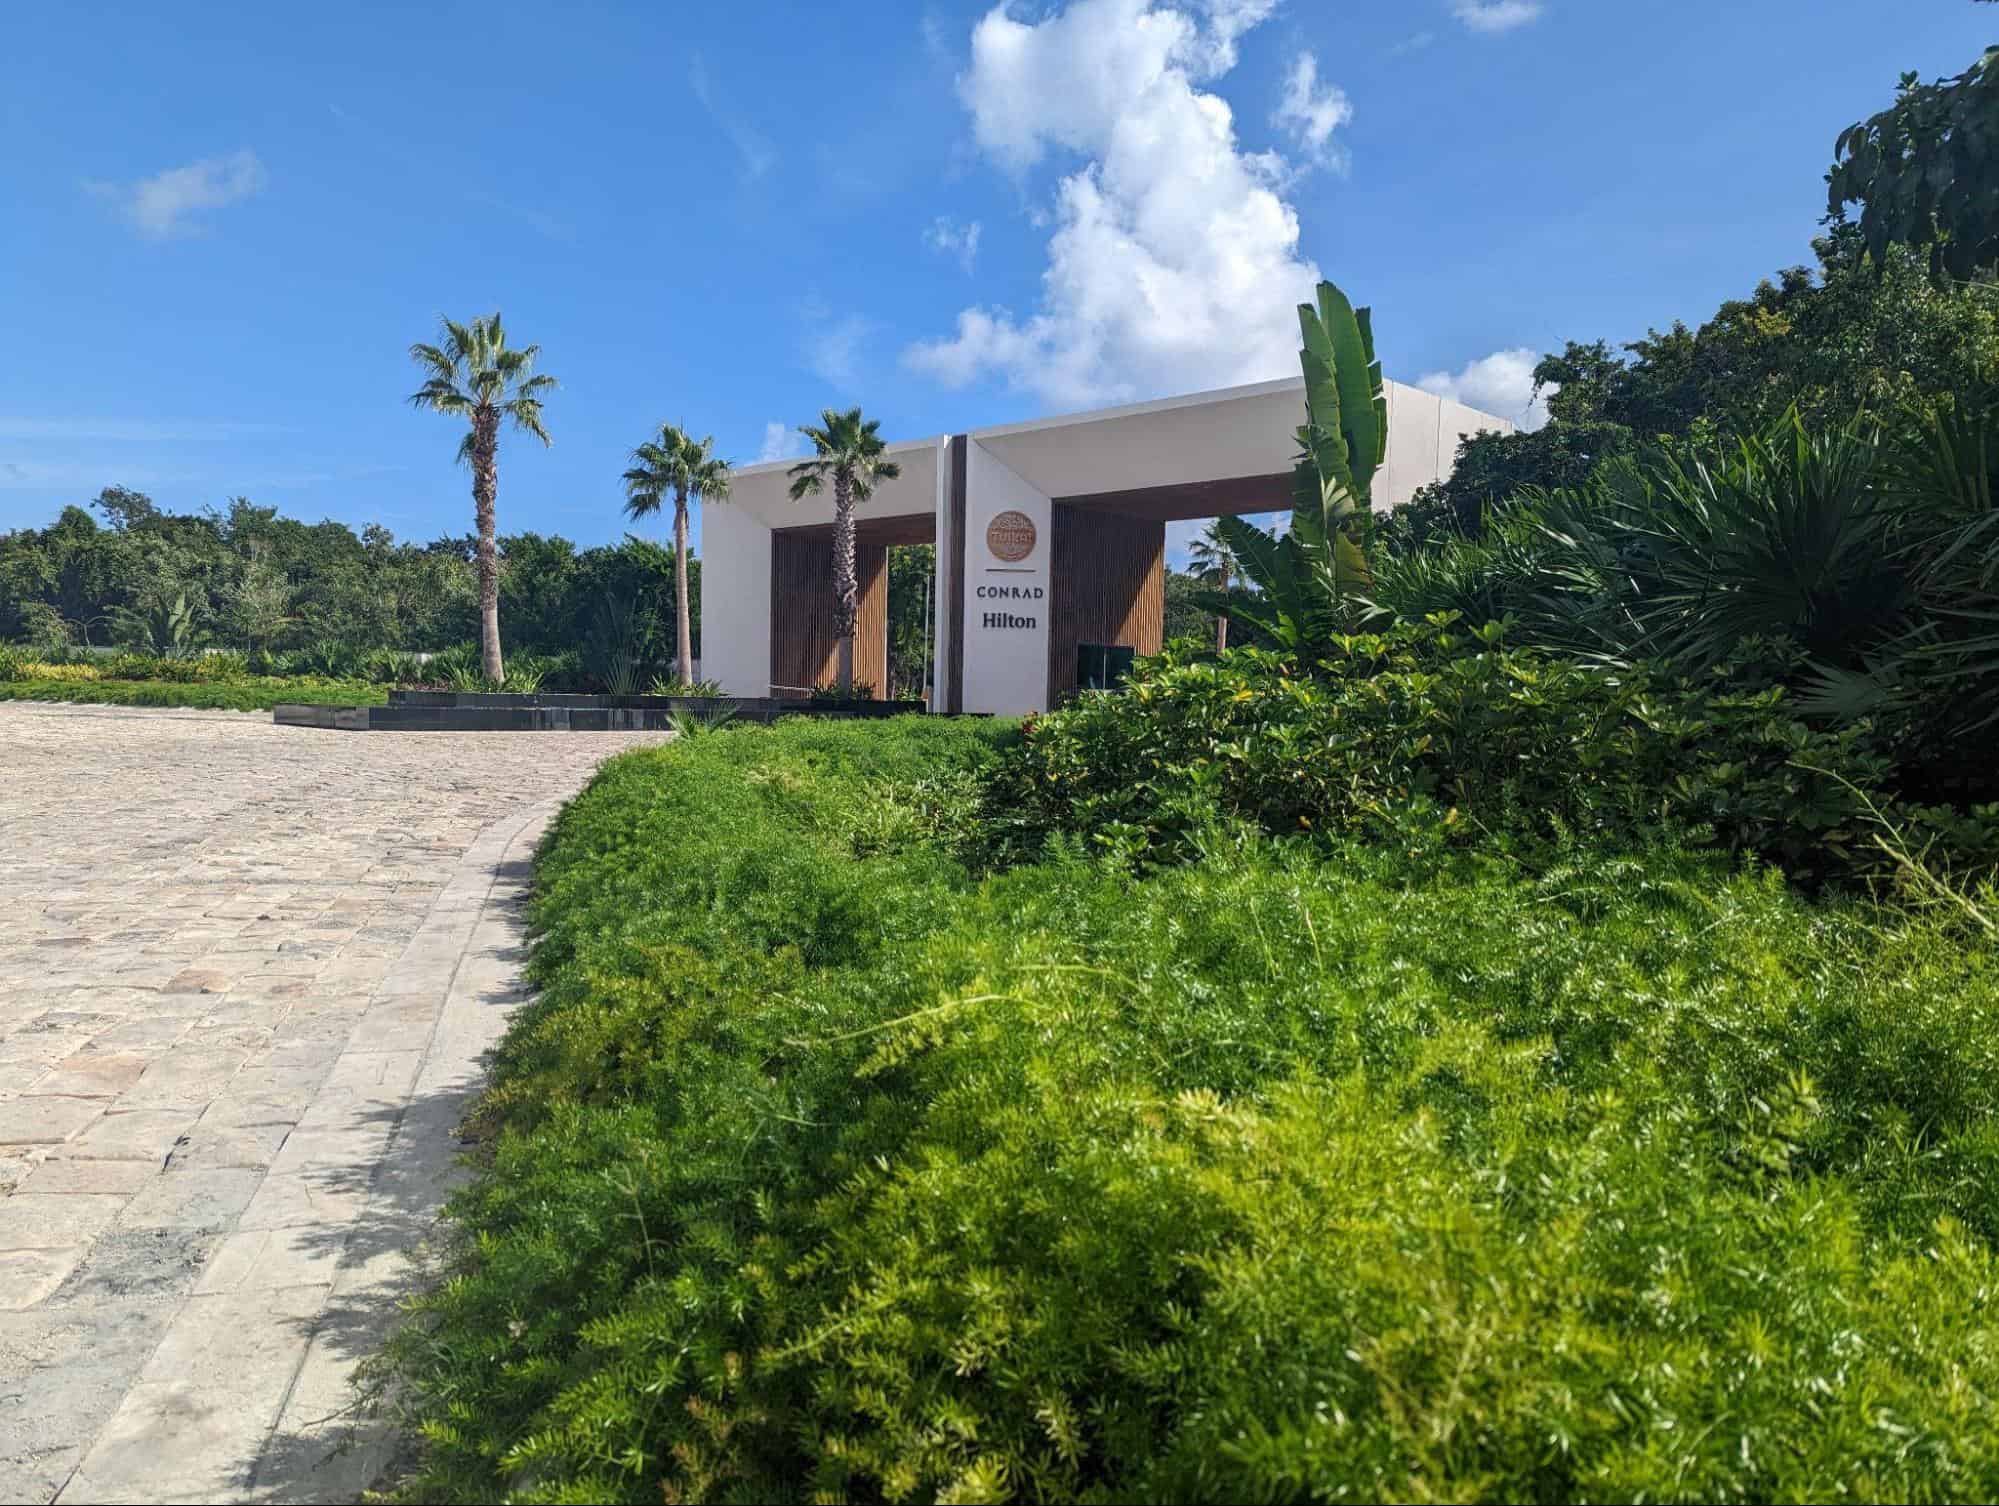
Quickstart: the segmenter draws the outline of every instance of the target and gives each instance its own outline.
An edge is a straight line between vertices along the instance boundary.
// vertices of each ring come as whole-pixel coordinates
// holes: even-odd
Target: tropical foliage
[[[478,635],[476,540],[466,537],[408,544],[378,525],[356,534],[340,523],[304,524],[238,497],[222,513],[170,514],[139,494],[112,487],[94,504],[112,523],[107,528],[81,508],[67,508],[51,527],[0,534],[0,636],[58,660],[114,646],[151,653],[162,647],[198,663],[221,647],[240,651],[259,669],[306,660],[359,665],[391,652],[439,652]],[[670,645],[678,601],[676,553],[641,538],[584,550],[562,537],[525,533],[498,537],[501,606],[515,652],[541,660],[577,653],[606,594],[638,601],[651,643]],[[699,656],[700,560],[687,560],[694,653]],[[161,604],[181,605],[187,626],[176,649],[171,610],[162,621]]]
[[[1815,430],[1841,426],[1864,409],[1896,433],[1940,405],[1987,400],[1999,387],[1999,289],[1986,274],[1964,283],[1933,280],[1920,254],[1891,246],[1881,261],[1870,257],[1858,226],[1835,224],[1814,244],[1816,266],[1789,268],[1742,300],[1730,300],[1697,329],[1677,323],[1614,352],[1606,341],[1574,342],[1543,359],[1534,373],[1546,392],[1548,423],[1532,432],[1475,435],[1462,442],[1452,475],[1398,511],[1387,527],[1390,538],[1415,541],[1481,530],[1487,514],[1524,488],[1577,486],[1603,461],[1669,437],[1701,441],[1760,433],[1793,409]]]
[[[1999,47],[1994,47],[1960,75],[1924,84],[1916,73],[1904,73],[1895,105],[1843,131],[1835,145],[1835,165],[1828,179],[1830,212],[1838,217],[1851,202],[1861,204],[1860,230],[1876,263],[1884,262],[1891,243],[1926,249],[1932,269],[1964,279],[1999,262]]]
[[[1475,624],[1506,623],[1511,639],[1602,665],[1697,675],[1734,662],[1747,682],[1788,686],[1798,713],[1823,725],[1858,728],[1894,766],[1896,784],[1971,799],[1999,799],[1999,778],[1976,749],[1999,719],[1999,408],[1980,406],[1934,412],[1921,430],[1892,441],[1872,419],[1816,432],[1794,413],[1747,439],[1639,453],[1606,463],[1579,487],[1518,494],[1482,536],[1378,560],[1373,595],[1380,608],[1406,621],[1449,610]]]
[[[1189,546],[1188,560],[1191,571],[1225,598],[1241,572],[1235,553],[1217,519],[1208,524]],[[1227,650],[1229,621],[1226,611],[1217,610],[1214,616],[1215,648],[1218,653]]]
[[[508,347],[499,312],[462,324],[445,318],[439,344],[412,344],[409,355],[427,375],[423,385],[408,399],[413,406],[464,420],[469,428],[458,449],[458,459],[470,469],[473,482],[482,665],[487,681],[497,683],[505,679],[499,627],[499,571],[496,524],[498,434],[503,419],[547,445],[552,443],[543,420],[543,396],[557,385],[553,377],[532,371],[540,346]]]
[[[889,577],[887,581],[889,698],[919,700],[928,697],[935,650],[934,596],[936,553],[934,544],[893,545],[888,552]]]

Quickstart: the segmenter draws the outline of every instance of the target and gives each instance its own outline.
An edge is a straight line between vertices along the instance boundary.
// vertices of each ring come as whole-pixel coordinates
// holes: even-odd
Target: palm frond
[[[517,397],[501,405],[501,411],[521,430],[540,440],[546,447],[553,444],[543,420],[543,406],[540,401],[530,397]]]

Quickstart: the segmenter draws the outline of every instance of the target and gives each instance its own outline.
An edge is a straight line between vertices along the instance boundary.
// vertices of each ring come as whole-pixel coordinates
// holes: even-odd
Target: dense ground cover
[[[205,682],[180,682],[66,677],[0,681],[0,701],[31,701],[142,706],[264,710],[283,704],[385,705],[386,688],[363,681],[332,680],[313,677],[255,677]]]
[[[1018,778],[1032,745],[993,725],[912,721],[715,732],[615,761],[561,817],[541,856],[534,974],[544,993],[513,1027],[486,1110],[491,1162],[455,1206],[460,1260],[397,1351],[426,1450],[410,1499],[602,1499],[1989,1498],[1999,1486],[1993,1322],[1999,968],[1975,918],[1798,895],[1776,873],[1668,843],[1636,821],[1597,841],[1536,840],[1529,862],[1498,844],[1364,842],[1343,831],[1277,840],[1216,805],[1176,826],[1174,859],[1064,833],[995,872],[967,865],[1024,832],[996,825],[987,780]]]

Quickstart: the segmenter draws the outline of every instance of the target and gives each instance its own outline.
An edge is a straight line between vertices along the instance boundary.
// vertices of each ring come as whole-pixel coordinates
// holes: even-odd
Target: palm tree
[[[726,500],[731,489],[730,463],[714,455],[712,436],[696,441],[680,427],[662,423],[657,437],[632,451],[633,466],[622,475],[627,491],[626,514],[635,519],[656,514],[670,494],[674,504],[675,578],[677,619],[677,675],[679,684],[685,687],[693,682],[688,570],[688,499],[692,495],[704,502]]]
[[[835,503],[834,538],[835,629],[838,642],[838,686],[843,693],[851,694],[853,683],[853,651],[858,611],[858,590],[854,506],[869,499],[878,483],[899,477],[899,464],[886,458],[886,446],[879,435],[879,421],[864,420],[858,407],[847,411],[823,410],[819,426],[803,426],[801,433],[814,444],[816,456],[791,468],[790,494],[795,501],[822,490],[829,475],[832,479]]]
[[[1232,578],[1237,572],[1236,555],[1223,534],[1218,519],[1211,521],[1190,547],[1189,562],[1204,582],[1215,586],[1224,598],[1230,590]],[[1218,653],[1226,650],[1229,620],[1224,612],[1216,612],[1216,649]]]
[[[497,686],[504,677],[498,615],[498,562],[495,529],[498,430],[502,416],[547,445],[552,442],[542,422],[542,394],[557,386],[552,376],[529,373],[540,349],[537,344],[511,350],[507,345],[499,312],[464,325],[444,318],[440,345],[413,344],[409,354],[428,375],[423,387],[408,399],[414,406],[466,419],[470,429],[458,448],[458,458],[472,469],[477,531],[476,553],[480,591],[482,667],[486,679]]]

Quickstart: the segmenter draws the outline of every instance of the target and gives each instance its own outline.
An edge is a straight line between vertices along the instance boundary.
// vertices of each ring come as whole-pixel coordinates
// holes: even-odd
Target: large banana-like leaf
[[[1342,414],[1343,393],[1337,372],[1338,352],[1327,322],[1313,304],[1300,304],[1298,309],[1302,342],[1300,357],[1305,386],[1307,423],[1299,432],[1303,460],[1312,464],[1319,478],[1321,498],[1333,487],[1354,491],[1354,478]],[[1320,284],[1320,295],[1323,300],[1331,284]]]
[[[1321,507],[1341,497],[1362,509],[1370,507],[1372,482],[1386,454],[1388,412],[1380,365],[1375,355],[1370,310],[1355,308],[1336,285],[1324,281],[1317,286],[1317,303],[1298,306],[1302,338],[1301,362],[1306,388],[1307,424],[1300,432],[1301,454],[1318,472]]]
[[[1277,581],[1288,573],[1289,568],[1278,537],[1259,528],[1240,517],[1231,516],[1217,519],[1218,532],[1235,556],[1244,576],[1266,592],[1275,589]]]
[[[1332,536],[1331,567],[1335,584],[1342,598],[1373,584],[1373,577],[1364,552],[1352,537],[1343,531],[1337,531]]]
[[[1307,421],[1298,429],[1299,459],[1294,473],[1292,525],[1285,536],[1272,535],[1239,518],[1221,518],[1216,526],[1256,590],[1248,598],[1205,593],[1202,604],[1260,627],[1289,649],[1312,652],[1363,604],[1360,593],[1373,585],[1365,554],[1346,526],[1349,519],[1370,509],[1372,482],[1385,456],[1387,433],[1386,404],[1368,310],[1356,310],[1337,286],[1320,283],[1315,303],[1299,305]]]
[[[1340,394],[1339,422],[1348,449],[1349,491],[1364,504],[1371,502],[1371,484],[1385,454],[1385,427],[1377,410],[1377,401],[1385,404],[1380,367],[1374,358],[1370,310],[1356,311],[1336,285],[1323,281],[1318,287],[1319,312],[1330,339],[1334,356],[1333,370]]]

